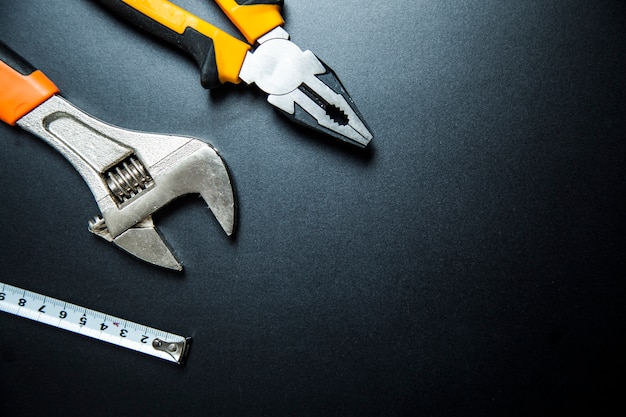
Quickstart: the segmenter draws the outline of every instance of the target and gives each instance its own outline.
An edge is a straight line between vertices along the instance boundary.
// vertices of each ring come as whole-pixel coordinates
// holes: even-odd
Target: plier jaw
[[[356,106],[332,69],[322,62],[309,50],[303,51],[295,44],[289,40],[289,35],[282,27],[278,27],[258,40],[259,44],[256,49],[246,54],[239,76],[247,84],[255,84],[268,95],[267,100],[293,121],[358,146],[365,147],[373,137]]]

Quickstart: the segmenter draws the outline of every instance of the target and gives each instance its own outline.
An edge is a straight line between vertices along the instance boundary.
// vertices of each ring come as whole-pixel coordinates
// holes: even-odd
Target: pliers
[[[72,164],[88,185],[102,213],[89,222],[90,231],[140,259],[162,267],[178,270],[182,268],[158,233],[152,219],[152,214],[179,196],[199,192],[228,236],[234,232],[235,206],[232,186],[225,164],[215,150],[205,142],[193,138],[131,131],[104,123],[83,112],[61,97],[55,84],[6,45],[0,42],[0,119],[10,125],[17,125],[39,137],[56,149]]]
[[[282,27],[284,22],[280,12],[284,0],[214,0],[244,36],[249,43],[241,41],[167,0],[98,0],[106,7],[140,27],[189,53],[200,67],[202,86],[211,89],[227,82],[254,84],[268,95],[267,101],[293,121],[364,148],[373,137],[353,101],[333,71],[310,51],[303,51],[289,39],[289,35]]]

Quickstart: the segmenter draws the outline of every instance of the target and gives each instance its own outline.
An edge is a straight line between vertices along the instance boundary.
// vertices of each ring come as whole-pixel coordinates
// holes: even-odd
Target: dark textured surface
[[[181,53],[116,19],[92,1],[0,0],[0,38],[48,75],[71,102],[100,119],[131,129],[191,135],[214,143],[228,164],[237,190],[239,223],[235,238],[226,238],[201,201],[191,196],[175,203],[155,219],[186,269],[181,275],[142,264],[86,231],[87,222],[98,210],[83,180],[61,156],[41,141],[16,128],[1,125],[0,280],[95,309],[195,338],[187,365],[181,367],[9,315],[0,314],[0,415],[135,416],[139,415],[240,416],[370,416],[607,415],[609,407],[622,407],[625,341],[624,207],[626,132],[626,7],[622,1],[421,1],[293,0],[285,3],[286,28],[300,46],[311,49],[337,72],[376,135],[371,147],[364,151],[325,139],[292,124],[269,107],[255,90],[233,85],[211,93],[201,88],[195,64]],[[176,2],[230,29],[215,3],[202,0]]]

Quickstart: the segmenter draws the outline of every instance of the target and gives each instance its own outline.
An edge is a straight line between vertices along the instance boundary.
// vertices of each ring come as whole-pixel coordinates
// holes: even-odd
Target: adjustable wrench
[[[90,231],[140,259],[165,268],[181,270],[181,266],[158,233],[152,220],[152,214],[179,196],[199,192],[227,235],[232,235],[235,219],[234,196],[229,176],[224,163],[215,150],[206,143],[194,138],[132,131],[113,126],[98,120],[78,109],[58,94],[59,90],[41,71],[37,70],[6,45],[0,42],[0,119],[9,124],[19,126],[44,140],[62,154],[82,176],[92,192],[101,213],[88,223]]]

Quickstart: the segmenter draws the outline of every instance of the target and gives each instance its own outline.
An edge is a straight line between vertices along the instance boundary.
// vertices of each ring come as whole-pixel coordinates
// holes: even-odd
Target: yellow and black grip
[[[35,68],[23,58],[5,44],[0,41],[0,120],[14,126],[18,120],[55,94],[59,93],[58,88],[40,71]]]
[[[257,39],[271,30],[284,23],[281,13],[281,9],[283,5],[283,0],[215,0],[224,12],[244,36],[249,43],[254,44]]]
[[[236,83],[240,82],[238,75],[247,52],[250,46],[167,0],[99,0],[105,7],[139,27],[178,47],[192,56],[199,66],[201,73],[201,84],[206,88],[214,88],[226,82]]]

